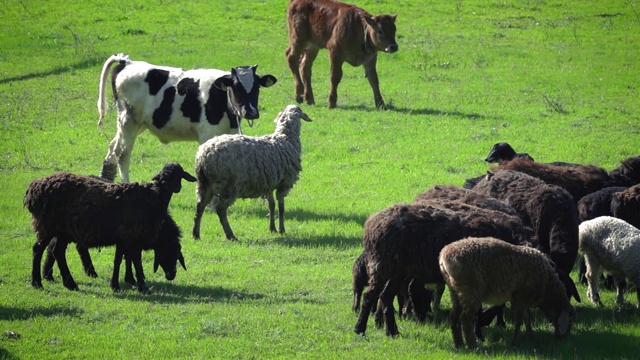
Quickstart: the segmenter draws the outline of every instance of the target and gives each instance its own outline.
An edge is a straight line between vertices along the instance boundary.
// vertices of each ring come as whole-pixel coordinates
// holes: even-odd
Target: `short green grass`
[[[183,231],[183,249],[188,267],[171,283],[152,271],[152,253],[143,254],[152,295],[144,296],[130,290],[115,294],[108,287],[114,249],[91,250],[100,278],[86,278],[72,246],[67,257],[81,291],[70,292],[59,283],[46,283],[43,291],[30,286],[31,247],[36,239],[21,200],[30,181],[57,171],[97,174],[115,129],[115,111],[111,108],[102,133],[96,129],[98,77],[103,63],[112,53],[125,52],[133,59],[186,68],[205,67],[221,68],[258,63],[260,72],[274,74],[280,82],[261,93],[261,117],[252,128],[244,124],[246,134],[257,135],[273,132],[272,120],[284,106],[294,102],[292,80],[283,54],[287,46],[286,1],[89,1],[83,2],[7,0],[0,3],[0,283],[0,358],[448,358],[468,358],[482,355],[503,358],[637,358],[640,324],[633,294],[627,294],[628,306],[615,310],[613,292],[603,291],[604,309],[588,304],[584,286],[578,285],[585,302],[578,305],[578,321],[569,337],[558,342],[543,319],[537,318],[533,340],[522,337],[518,348],[508,347],[511,330],[488,329],[488,340],[478,351],[454,350],[446,318],[441,316],[423,325],[400,319],[400,338],[389,339],[371,321],[366,337],[352,333],[356,318],[351,311],[351,267],[361,249],[362,225],[369,215],[394,203],[405,202],[434,184],[462,184],[464,179],[480,175],[489,168],[483,160],[494,142],[506,141],[540,161],[564,161],[598,165],[611,170],[627,157],[638,155],[640,139],[639,62],[640,5],[636,0],[590,1],[537,0],[521,1],[471,1],[363,0],[356,3],[372,13],[397,13],[399,53],[379,55],[378,70],[388,111],[375,111],[372,94],[361,68],[346,67],[336,110],[326,109],[329,65],[327,53],[322,51],[313,70],[317,106],[301,105],[314,121],[303,125],[303,173],[287,200],[286,236],[270,234],[263,200],[239,200],[230,210],[230,222],[240,242],[226,241],[215,214],[206,212],[200,242],[190,236],[195,203],[193,183],[172,198],[171,212]],[[191,169],[197,143],[160,144],[151,134],[139,136],[132,158],[131,181],[149,181],[165,162],[176,161]],[[450,307],[445,294],[443,308]]]

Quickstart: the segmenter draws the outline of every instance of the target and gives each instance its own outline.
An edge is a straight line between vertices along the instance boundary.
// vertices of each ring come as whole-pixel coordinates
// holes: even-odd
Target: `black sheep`
[[[612,215],[615,217],[623,220],[635,227],[640,229],[640,184],[629,187],[622,192],[617,192],[612,195],[611,208]]]
[[[496,143],[492,148],[485,161],[489,163],[502,163],[511,160],[515,158],[524,158],[533,161],[535,160],[527,153],[516,153],[514,149],[506,142],[502,142],[500,143]]]
[[[183,170],[179,164],[172,163],[166,165],[153,179],[153,183],[108,183],[91,177],[76,175],[66,172],[58,173],[33,181],[26,192],[24,204],[31,214],[34,229],[37,233],[37,242],[33,245],[32,286],[42,288],[40,265],[43,254],[50,242],[56,237],[56,245],[53,252],[58,265],[64,286],[72,290],[79,289],[70,272],[66,261],[65,250],[69,243],[81,244],[86,248],[116,245],[116,252],[111,286],[116,292],[120,289],[118,279],[120,265],[124,256],[132,262],[136,272],[138,291],[145,293],[149,292],[144,280],[141,258],[142,250],[154,249],[158,243],[158,234],[168,215],[168,208],[172,195],[181,191],[181,179],[193,182],[197,181],[194,177]],[[177,261],[182,256],[179,248],[166,250]]]
[[[398,334],[393,307],[393,299],[404,279],[409,276],[424,283],[445,284],[438,266],[438,254],[445,245],[468,236],[485,236],[489,234],[509,242],[520,244],[530,242],[530,231],[520,232],[525,229],[518,217],[506,215],[497,211],[483,209],[460,203],[459,207],[467,210],[455,211],[432,205],[425,202],[394,205],[373,215],[365,222],[363,241],[364,250],[368,257],[369,288],[363,297],[363,302],[355,328],[356,333],[365,334],[368,318],[373,307],[379,299],[383,307],[383,315],[387,335],[394,336]],[[438,310],[434,303],[434,311]]]
[[[612,179],[615,186],[623,186],[628,187],[633,186],[640,183],[640,156],[628,158],[621,162],[620,166],[610,171],[609,174],[610,178]]]

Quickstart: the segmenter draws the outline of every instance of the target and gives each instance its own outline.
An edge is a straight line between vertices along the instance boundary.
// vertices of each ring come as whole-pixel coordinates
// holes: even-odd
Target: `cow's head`
[[[385,14],[372,17],[365,14],[364,18],[369,27],[367,30],[372,47],[379,51],[383,51],[389,53],[393,53],[398,51],[398,45],[395,40],[396,28],[395,22],[397,15],[383,15]]]
[[[260,87],[269,87],[275,84],[277,80],[274,76],[270,75],[258,76],[256,73],[257,65],[252,66],[246,66],[236,67],[231,69],[231,74],[220,77],[214,81],[214,86],[229,93],[232,109],[236,114],[242,118],[250,120],[259,118],[258,104],[259,92]]]

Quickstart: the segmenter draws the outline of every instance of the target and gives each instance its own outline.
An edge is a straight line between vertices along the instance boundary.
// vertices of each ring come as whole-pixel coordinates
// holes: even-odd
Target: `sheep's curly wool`
[[[269,202],[270,212],[270,230],[275,232],[273,191],[275,191],[279,207],[279,233],[285,233],[283,214],[284,210],[284,200],[299,178],[299,173],[302,169],[301,160],[301,144],[300,140],[301,120],[312,121],[297,105],[289,105],[275,118],[276,128],[273,134],[257,137],[242,135],[223,135],[212,138],[199,147],[196,157],[195,168],[198,185],[196,190],[198,202],[194,224],[193,234],[195,238],[200,238],[200,221],[205,207],[212,202],[228,239],[235,239],[226,216],[227,208],[240,198],[253,198],[266,197]]]

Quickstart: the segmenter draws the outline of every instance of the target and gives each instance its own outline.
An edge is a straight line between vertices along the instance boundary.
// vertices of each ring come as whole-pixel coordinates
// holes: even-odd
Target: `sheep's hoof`
[[[115,293],[121,292],[121,288],[120,288],[119,284],[111,284],[111,287],[114,292],[117,292]]]
[[[85,271],[85,273],[86,275],[92,278],[97,278],[98,276],[98,275],[95,270],[96,269],[89,269]]]
[[[44,279],[50,282],[55,282],[55,277],[54,279],[53,275],[43,275]]]
[[[68,289],[72,291],[76,291],[80,289],[79,288],[78,285],[74,282],[68,282],[63,285]]]
[[[139,287],[138,290],[141,294],[147,295],[151,294],[151,290],[147,287],[145,286],[141,286],[143,287]]]
[[[37,281],[33,281],[32,283],[32,287],[33,287],[37,289],[43,289],[43,286],[41,282]]]

